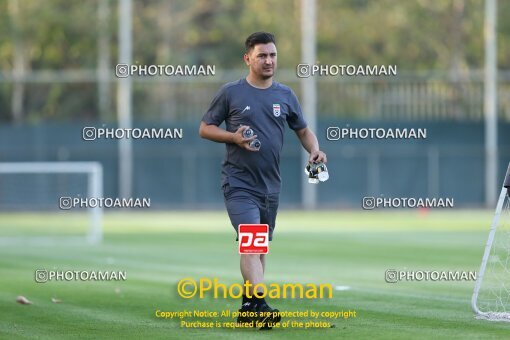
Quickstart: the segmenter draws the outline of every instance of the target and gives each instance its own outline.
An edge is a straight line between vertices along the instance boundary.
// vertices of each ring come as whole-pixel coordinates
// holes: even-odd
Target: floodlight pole
[[[312,65],[316,63],[316,0],[301,0],[301,25],[302,29],[301,56],[301,63]],[[316,88],[316,83],[314,75],[309,77],[301,78],[301,92],[303,108],[303,113],[305,114],[309,129],[316,133],[316,103],[317,99]],[[317,197],[317,186],[306,182],[308,181],[303,175],[302,190],[302,204],[305,209],[312,209],[316,207]],[[301,158],[301,166],[304,168],[308,161],[309,157],[307,152],[303,150]]]
[[[486,0],[485,5],[485,21],[484,25],[485,47],[484,98],[485,132],[485,200],[488,207],[493,207],[496,201],[498,157],[498,151],[497,140],[498,140],[497,127],[498,123],[497,118],[497,41],[496,33],[497,11],[497,0]]]
[[[97,54],[97,78],[98,84],[97,88],[98,92],[98,100],[99,116],[102,121],[110,114],[111,106],[111,83],[110,81],[112,76],[111,72],[110,57],[110,29],[109,22],[111,19],[109,0],[99,0],[97,10],[98,29],[99,28],[97,47],[98,51]]]
[[[132,0],[119,0],[119,19],[119,56],[118,60],[119,64],[126,64],[131,65],[132,61]],[[131,138],[123,138],[119,140],[118,170],[119,178],[119,191],[120,197],[127,198],[131,197],[132,191],[133,155]],[[132,82],[130,76],[118,79],[117,103],[118,121],[118,127],[127,129],[132,127]]]

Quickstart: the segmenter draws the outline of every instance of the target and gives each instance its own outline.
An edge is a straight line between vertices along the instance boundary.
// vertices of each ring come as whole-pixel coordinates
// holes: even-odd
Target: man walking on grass
[[[283,146],[285,125],[289,126],[296,134],[305,150],[310,154],[309,162],[327,162],[326,155],[321,151],[315,134],[308,128],[303,116],[298,99],[290,88],[273,80],[277,64],[277,52],[275,38],[271,33],[257,32],[246,38],[244,60],[249,69],[247,77],[224,85],[215,96],[208,110],[202,118],[199,131],[201,137],[213,141],[226,144],[226,156],[222,166],[222,186],[227,211],[232,224],[237,234],[239,224],[269,224],[269,239],[271,242],[275,226],[281,183],[279,164],[281,151]],[[241,273],[245,282],[249,281],[251,289],[243,298],[241,312],[252,312],[240,314],[237,322],[247,322],[258,321],[269,325],[280,321],[278,310],[270,307],[265,299],[254,296],[253,286],[263,282],[266,262],[265,254],[241,254],[240,263]],[[243,136],[243,131],[253,129],[253,136]],[[259,140],[259,146],[252,143],[255,139]],[[225,121],[225,129],[218,127]]]

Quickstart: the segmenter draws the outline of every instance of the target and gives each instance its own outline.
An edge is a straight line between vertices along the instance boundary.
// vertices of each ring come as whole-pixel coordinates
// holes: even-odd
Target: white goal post
[[[510,218],[510,164],[509,164],[496,208],[495,214],[492,222],[481,265],[478,274],[471,302],[472,308],[477,318],[495,321],[506,321],[510,322]],[[503,220],[501,218],[503,211]]]
[[[81,174],[86,175],[87,181],[86,190],[85,194],[89,197],[94,197],[98,198],[103,196],[103,172],[102,165],[98,162],[0,162],[0,176],[7,174],[13,175],[30,174]],[[101,242],[103,237],[102,226],[102,218],[103,214],[102,207],[98,206],[88,208],[89,223],[88,231],[86,236],[88,243],[97,244]],[[54,203],[56,208],[60,204],[57,198]],[[14,240],[15,236],[8,239]]]

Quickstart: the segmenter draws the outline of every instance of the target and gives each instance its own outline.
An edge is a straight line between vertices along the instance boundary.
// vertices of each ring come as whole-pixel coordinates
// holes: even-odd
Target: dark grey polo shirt
[[[234,132],[242,125],[247,125],[253,129],[261,143],[261,149],[257,152],[248,151],[235,144],[226,143],[226,156],[222,165],[222,185],[228,184],[232,187],[237,187],[252,190],[262,194],[280,193],[281,183],[279,164],[281,151],[283,146],[284,132],[286,123],[292,130],[299,130],[307,126],[302,114],[301,107],[295,94],[289,87],[273,81],[272,86],[266,89],[259,89],[252,86],[244,79],[226,84],[219,90],[202,120],[208,125],[212,124],[218,126],[225,122],[227,131]]]

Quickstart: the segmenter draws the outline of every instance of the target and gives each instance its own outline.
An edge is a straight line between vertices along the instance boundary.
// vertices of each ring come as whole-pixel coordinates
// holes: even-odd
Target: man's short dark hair
[[[252,34],[246,39],[245,44],[246,52],[249,52],[255,45],[260,44],[265,44],[272,43],[276,44],[275,38],[273,34],[266,32],[256,32]]]

